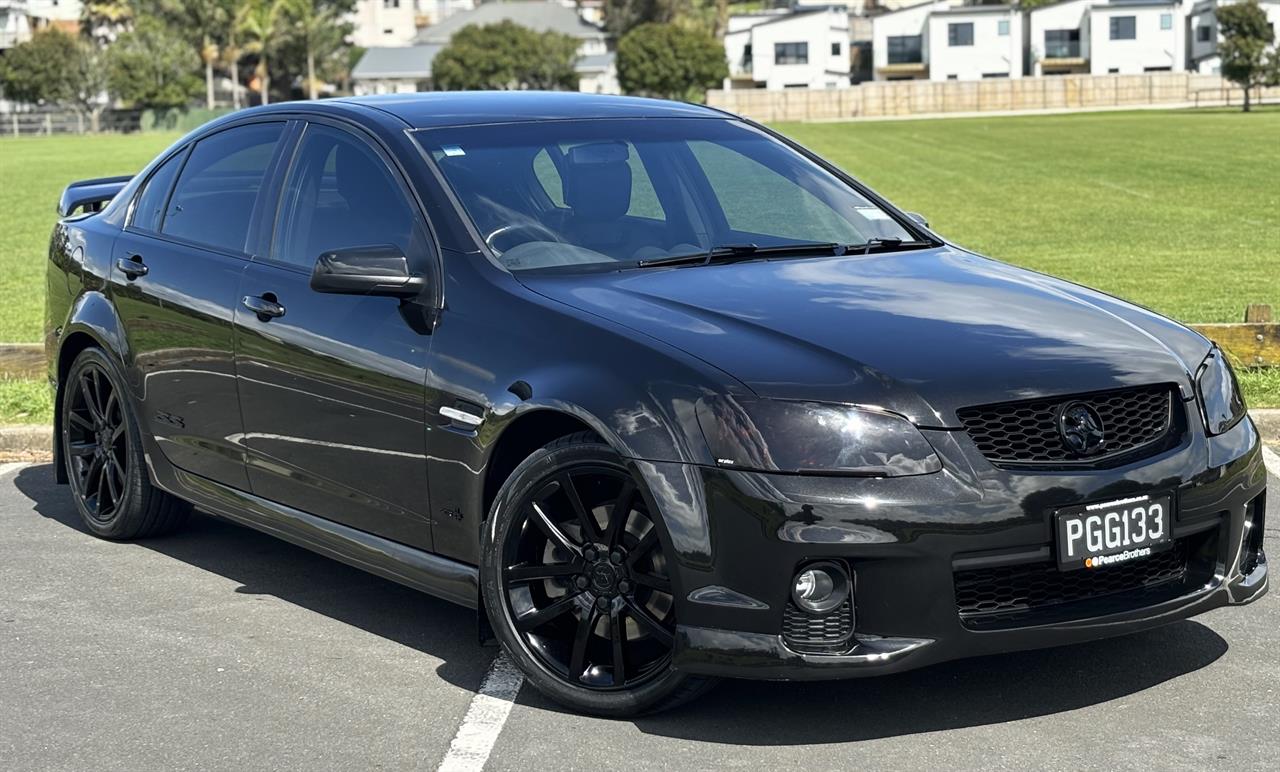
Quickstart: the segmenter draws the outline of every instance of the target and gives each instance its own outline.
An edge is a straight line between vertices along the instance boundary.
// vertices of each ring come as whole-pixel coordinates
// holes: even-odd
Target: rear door
[[[260,199],[271,196],[266,190],[287,123],[278,121],[238,125],[207,136],[170,157],[154,171],[134,201],[125,229],[116,242],[109,289],[123,322],[131,358],[128,377],[140,407],[140,420],[157,440],[166,458],[176,467],[237,488],[249,489],[240,443],[242,427],[234,374],[232,325],[240,275],[248,263],[248,246]]]
[[[424,387],[430,337],[413,329],[414,307],[394,298],[316,293],[310,287],[310,275],[321,253],[345,247],[392,245],[421,267],[436,264],[426,226],[395,165],[370,141],[344,126],[310,122],[293,152],[279,205],[271,250],[253,261],[242,276],[236,310],[236,362],[251,485],[257,495],[315,515],[422,548],[431,549],[424,432]]]

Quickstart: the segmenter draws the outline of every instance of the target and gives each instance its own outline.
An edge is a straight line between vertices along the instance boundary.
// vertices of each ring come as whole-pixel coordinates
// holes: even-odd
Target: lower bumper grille
[[[821,617],[813,616],[801,610],[789,601],[785,607],[783,623],[783,638],[788,647],[795,651],[813,653],[823,653],[846,649],[853,633],[852,606],[847,598],[840,607],[831,613]]]
[[[1172,548],[1148,558],[1117,566],[1092,570],[1060,571],[1055,563],[1049,562],[958,571],[954,574],[957,607],[962,619],[1032,611],[1180,582],[1187,577],[1189,568],[1187,540],[1179,540]]]

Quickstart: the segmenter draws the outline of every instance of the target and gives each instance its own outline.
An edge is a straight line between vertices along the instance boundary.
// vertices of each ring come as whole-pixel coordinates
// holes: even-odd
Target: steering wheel
[[[513,233],[525,232],[534,235],[544,235],[550,238],[540,240],[547,240],[560,243],[561,239],[552,231],[542,224],[534,222],[523,222],[499,227],[485,237],[485,244],[497,254],[501,254],[507,250],[496,246],[499,240]]]

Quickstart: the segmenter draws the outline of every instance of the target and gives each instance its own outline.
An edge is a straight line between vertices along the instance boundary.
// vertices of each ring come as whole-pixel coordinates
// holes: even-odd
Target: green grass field
[[[976,251],[1108,291],[1187,322],[1239,321],[1246,303],[1263,302],[1280,307],[1280,111],[1272,110],[1246,115],[1229,109],[818,124],[783,124],[777,128],[834,161],[904,208],[926,214],[935,229]],[[42,322],[44,258],[58,193],[72,179],[134,172],[177,137],[165,134],[0,139],[0,341],[36,341]],[[1274,371],[1241,373],[1253,405],[1280,405],[1280,376]],[[0,382],[0,422],[10,413],[8,394],[19,388],[14,382]]]

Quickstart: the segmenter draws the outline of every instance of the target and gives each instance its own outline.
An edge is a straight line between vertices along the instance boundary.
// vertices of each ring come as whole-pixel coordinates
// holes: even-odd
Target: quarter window
[[[283,130],[283,123],[268,123],[242,126],[220,132],[198,142],[192,151],[179,177],[162,222],[161,230],[164,234],[221,249],[238,252],[245,252],[250,221],[265,174]]]
[[[1115,16],[1110,19],[1110,40],[1131,40],[1136,39],[1136,17],[1132,16]]]
[[[368,145],[346,132],[323,125],[308,125],[288,178],[272,251],[273,259],[310,270],[323,252],[344,248],[372,246],[393,246],[412,259],[425,253],[425,244],[418,243],[421,233],[409,201],[389,168]]]
[[[185,152],[178,152],[159,166],[147,181],[136,200],[132,217],[132,226],[140,230],[149,231],[158,231],[163,217],[166,200],[185,156]]]
[[[808,64],[808,42],[798,42],[796,43],[775,43],[775,63],[780,65],[787,64]]]
[[[952,47],[971,46],[974,44],[974,25],[970,22],[965,23],[950,23],[948,26],[948,45]]]

